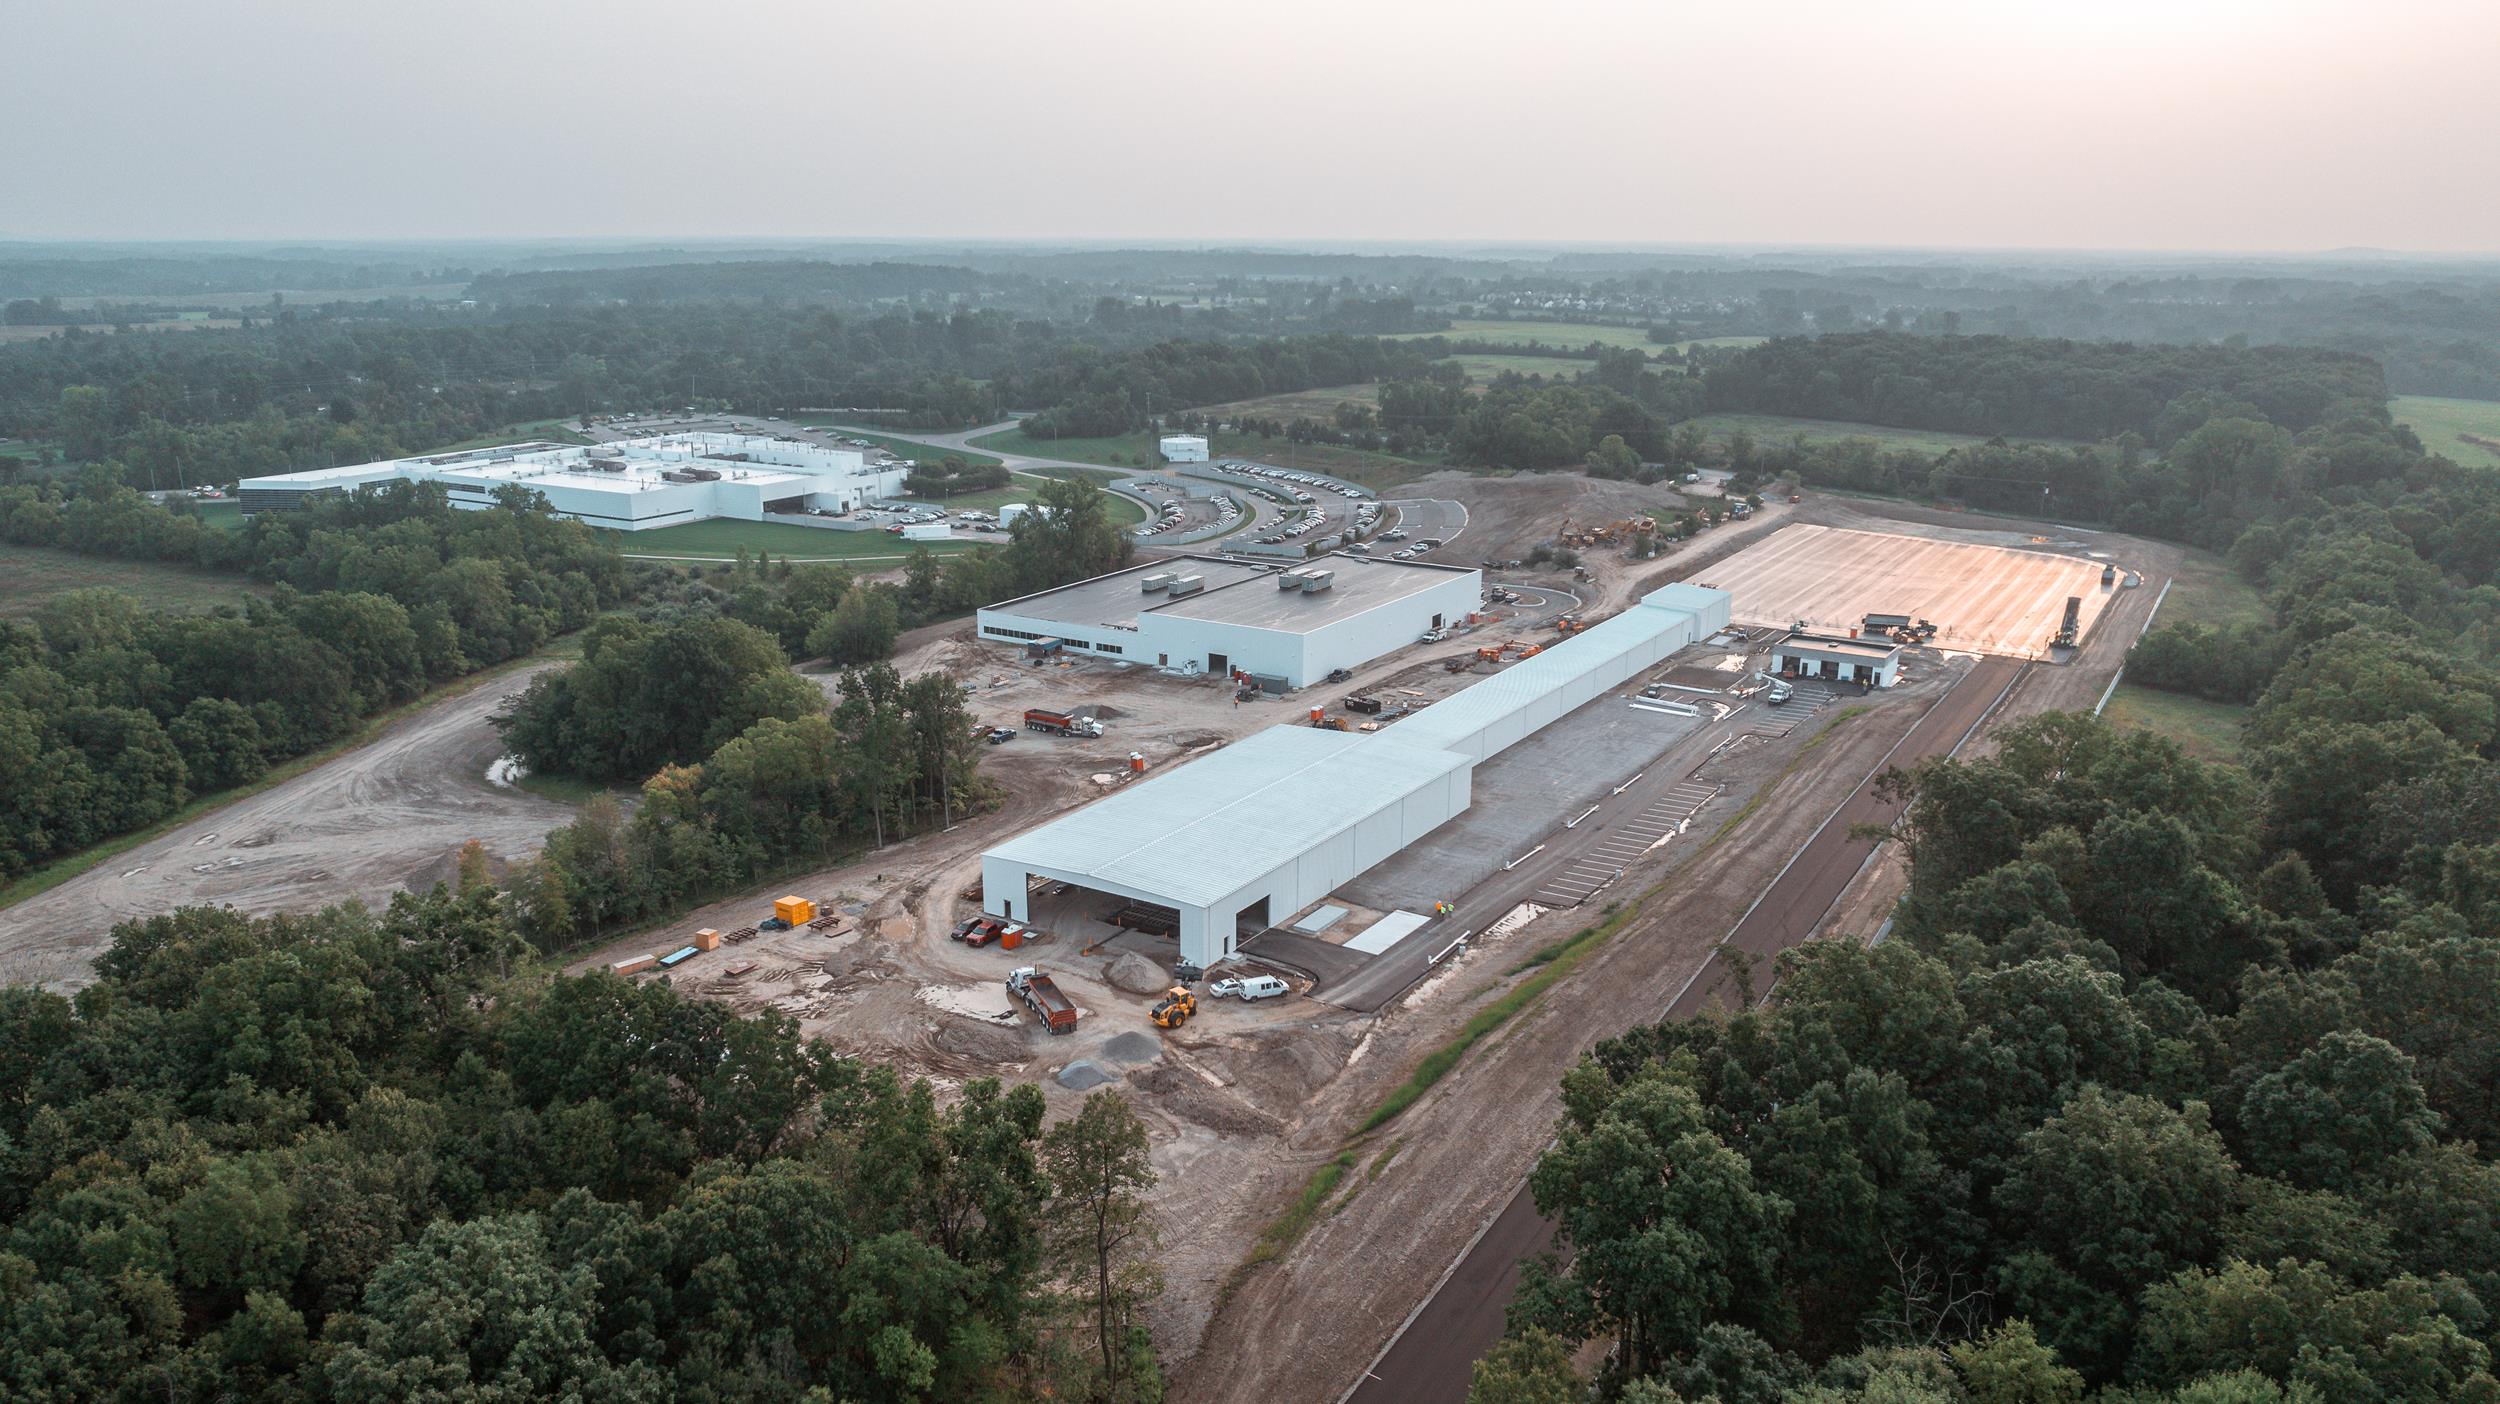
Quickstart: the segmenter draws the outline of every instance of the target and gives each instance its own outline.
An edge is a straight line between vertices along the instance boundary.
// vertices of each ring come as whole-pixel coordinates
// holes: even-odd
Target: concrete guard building
[[[1772,672],[1808,678],[1852,682],[1869,687],[1892,687],[1898,680],[1902,646],[1879,638],[1801,633],[1793,633],[1772,646]]]
[[[1206,463],[1209,459],[1209,442],[1206,437],[1197,435],[1167,435],[1159,439],[1159,451],[1164,460],[1171,463]]]
[[[864,453],[779,438],[717,433],[684,433],[590,445],[532,442],[242,479],[238,492],[243,515],[300,508],[317,495],[393,481],[441,483],[457,508],[492,508],[498,490],[515,485],[543,495],[556,515],[611,529],[640,530],[721,518],[758,521],[786,517],[803,523],[814,514],[848,511],[901,493],[908,467],[898,461],[873,466]]]
[[[1058,881],[1177,912],[1179,958],[1204,967],[1234,952],[1245,927],[1251,934],[1290,918],[1468,808],[1474,766],[1571,711],[1621,686],[1684,646],[1728,626],[1728,593],[1680,583],[1652,592],[1625,612],[1377,733],[1352,733],[1285,725],[1272,728],[1007,840],[983,854],[983,907],[990,915],[1025,921],[1036,884]]]

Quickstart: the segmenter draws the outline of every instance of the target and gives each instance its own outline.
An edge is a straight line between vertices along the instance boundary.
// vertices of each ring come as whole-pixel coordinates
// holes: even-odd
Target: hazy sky
[[[2500,0],[1518,0],[1228,0],[0,0],[0,236],[346,238],[585,235],[1530,240],[2167,248],[2500,250]]]

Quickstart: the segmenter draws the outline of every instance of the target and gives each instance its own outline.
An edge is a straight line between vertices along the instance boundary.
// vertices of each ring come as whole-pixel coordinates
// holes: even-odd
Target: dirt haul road
[[[91,962],[105,948],[112,925],[187,905],[230,905],[251,914],[309,910],[355,898],[379,908],[395,890],[448,877],[458,847],[473,838],[505,860],[535,852],[548,831],[573,817],[569,807],[487,782],[485,771],[503,750],[489,718],[541,670],[533,667],[504,675],[397,722],[371,743],[268,790],[223,807],[25,902],[0,910],[0,981],[40,983],[65,992],[92,981]]]

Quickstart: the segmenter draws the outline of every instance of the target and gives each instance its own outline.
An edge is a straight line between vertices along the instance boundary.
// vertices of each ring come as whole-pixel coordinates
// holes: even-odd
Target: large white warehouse
[[[1329,555],[1291,569],[1204,556],[1183,556],[1134,567],[978,610],[978,632],[985,639],[1022,645],[1056,639],[1068,648],[1185,673],[1240,673],[1302,687],[1338,668],[1352,668],[1466,618],[1482,604],[1482,572],[1467,568]]]
[[[1679,648],[1728,626],[1730,595],[1692,585],[1670,585],[1648,595],[1630,610],[1376,734],[1277,726],[1006,841],[983,854],[983,909],[998,917],[1027,920],[1036,882],[1057,881],[1177,910],[1180,957],[1202,967],[1235,951],[1244,923],[1254,930],[1285,921],[1469,807],[1474,766],[1570,711],[1629,681]]]
[[[900,495],[908,469],[899,462],[872,466],[864,453],[765,436],[685,433],[588,445],[534,442],[242,479],[239,494],[243,514],[298,508],[308,496],[395,480],[442,483],[455,507],[494,507],[498,491],[515,485],[543,496],[557,515],[616,530],[640,530],[718,518],[760,521],[770,516],[851,511],[876,499]]]

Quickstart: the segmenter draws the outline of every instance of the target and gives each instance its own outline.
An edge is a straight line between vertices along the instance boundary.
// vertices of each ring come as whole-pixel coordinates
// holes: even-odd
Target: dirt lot
[[[2021,540],[2021,544],[1982,544],[1915,535],[1800,524],[1713,567],[1707,583],[1734,592],[1738,622],[1782,627],[1798,620],[1825,631],[1854,630],[1869,612],[1907,614],[1940,624],[1939,647],[2044,659],[2068,597],[2081,597],[2087,628],[2115,593],[2099,584],[2105,563]]]
[[[487,783],[485,771],[502,749],[488,718],[529,683],[534,669],[507,674],[398,723],[370,745],[195,821],[25,902],[0,910],[0,981],[42,983],[64,991],[89,983],[89,963],[104,947],[112,924],[186,905],[230,905],[253,914],[307,910],[356,898],[380,907],[399,888],[447,878],[458,846],[476,837],[495,855],[514,859],[535,851],[548,830],[572,817],[567,806]]]

